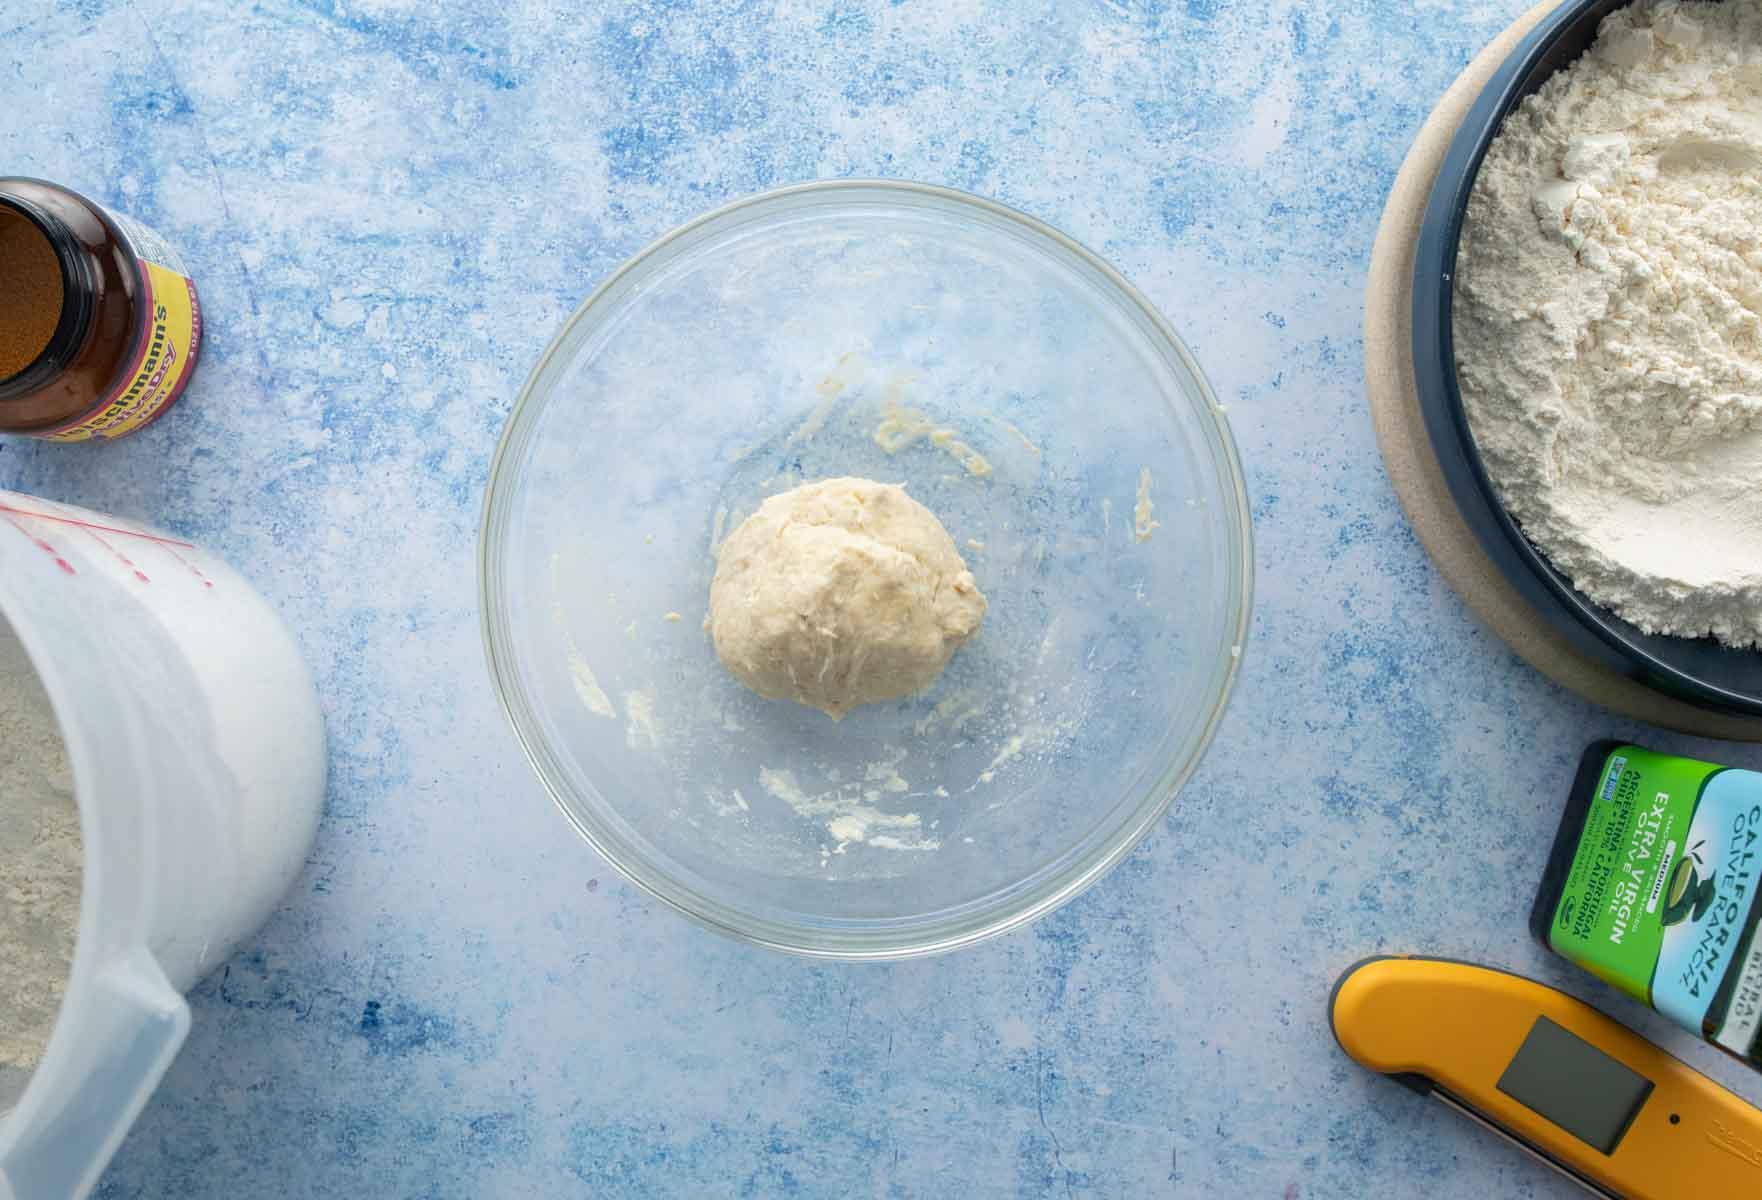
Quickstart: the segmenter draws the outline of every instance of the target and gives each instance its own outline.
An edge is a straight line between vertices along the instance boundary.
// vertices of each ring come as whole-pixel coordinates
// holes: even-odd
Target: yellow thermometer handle
[[[1620,1023],[1556,989],[1494,969],[1444,960],[1405,957],[1367,960],[1342,975],[1331,1002],[1331,1021],[1340,1046],[1361,1065],[1427,1092],[1434,1089],[1560,1168],[1613,1196],[1649,1200],[1762,1197],[1762,1112]],[[1520,1052],[1527,1057],[1538,1033],[1560,1041],[1562,1029],[1619,1065],[1651,1085],[1606,1152],[1513,1096]],[[1524,1065],[1546,1092],[1574,1087],[1574,1058],[1550,1073],[1544,1054]],[[1592,1108],[1608,1096],[1586,1096]]]

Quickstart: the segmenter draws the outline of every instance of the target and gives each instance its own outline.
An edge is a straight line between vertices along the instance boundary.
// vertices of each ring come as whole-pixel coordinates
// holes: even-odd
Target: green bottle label
[[[1625,746],[1610,754],[1603,766],[1549,932],[1551,948],[1689,1028],[1743,1057],[1752,1057],[1762,1025],[1762,947],[1753,936],[1762,907],[1754,902],[1762,876],[1762,775]]]

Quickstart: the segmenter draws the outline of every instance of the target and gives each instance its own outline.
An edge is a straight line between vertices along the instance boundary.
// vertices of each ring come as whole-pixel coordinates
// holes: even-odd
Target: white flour
[[[1463,399],[1475,440],[1501,498],[1530,538],[1586,595],[1648,631],[1718,638],[1738,646],[1762,643],[1762,249],[1762,0],[1678,4],[1642,1],[1607,18],[1593,51],[1551,80],[1506,121],[1481,170],[1470,202],[1457,266],[1455,336]]]
[[[70,969],[79,915],[82,862],[79,820],[66,756],[45,694],[12,631],[0,620],[0,1114],[15,1103],[50,1038]]]

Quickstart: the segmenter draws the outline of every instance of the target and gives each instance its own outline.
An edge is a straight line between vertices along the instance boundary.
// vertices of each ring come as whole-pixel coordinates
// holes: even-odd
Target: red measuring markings
[[[53,557],[57,565],[66,573],[71,575],[77,573],[71,564],[57,552],[51,544],[34,534],[18,521],[13,514],[22,512],[5,506],[0,506],[0,513],[4,513],[6,521],[28,538],[39,548]],[[21,515],[36,515],[25,513]]]
[[[128,556],[109,543],[97,530],[99,528],[87,523],[82,523],[79,527],[119,561],[142,583],[149,583],[150,579]]]
[[[213,580],[208,577],[193,563],[183,557],[174,547],[179,546],[191,548],[188,543],[166,541],[162,543],[164,549],[193,575],[201,580],[205,588],[211,589],[215,586]]]
[[[39,519],[89,530],[101,531],[139,539],[159,544],[194,549],[193,543],[138,531],[103,525],[67,517],[0,504],[0,512]]]
[[[178,552],[179,548],[195,550],[193,543],[164,536],[92,522],[77,518],[40,511],[20,508],[0,503],[0,514],[41,549],[55,557],[56,565],[69,574],[77,573],[72,565],[56,551],[52,545],[29,530],[16,518],[23,517],[69,526],[85,533],[111,553],[143,583],[150,582],[148,576],[125,554],[101,535],[107,534],[136,539],[161,548],[192,574],[202,581],[204,587],[211,588],[215,585],[195,564]]]

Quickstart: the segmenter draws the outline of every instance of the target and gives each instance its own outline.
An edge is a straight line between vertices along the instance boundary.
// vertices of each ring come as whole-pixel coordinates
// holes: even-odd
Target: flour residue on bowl
[[[954,689],[934,706],[930,712],[913,724],[914,731],[920,738],[933,731],[945,728],[950,733],[958,732],[970,722],[983,716],[986,708],[986,698],[977,688],[963,687]]]
[[[1001,418],[994,418],[1019,440],[1023,446],[1035,459],[1043,458],[1043,450],[1035,443],[1019,428],[1014,424]]]
[[[551,576],[551,616],[563,636],[571,679],[575,692],[588,710],[598,716],[616,720],[618,715],[609,697],[599,683],[591,667],[580,650],[572,631],[563,605],[559,578],[560,554],[553,553],[550,560]]]
[[[839,768],[821,763],[822,784],[804,785],[796,767],[759,767],[758,780],[763,792],[822,828],[829,841],[822,849],[822,860],[858,844],[882,850],[934,851],[942,845],[935,820],[927,824],[919,811],[892,811],[887,804],[915,795],[937,808],[953,797],[946,782],[915,788],[906,775],[913,759],[909,746],[887,746],[882,756],[861,766],[859,779],[846,779]],[[969,744],[988,754],[983,767],[959,791],[969,794],[985,789],[984,811],[996,811],[1014,798],[1014,787],[1000,780],[1026,762],[1043,761],[1077,736],[1086,712],[1053,717],[1045,711],[1045,697],[1030,692],[987,694],[972,686],[953,689],[910,728],[917,737]],[[710,807],[718,816],[729,817],[749,811],[738,793],[705,793]],[[1056,626],[1043,637],[1036,665],[1043,665],[1056,640]]]
[[[727,817],[740,813],[750,812],[750,805],[739,788],[729,789],[727,793],[722,793],[713,788],[705,788],[704,793],[705,799],[712,810],[719,816]]]
[[[1077,735],[1087,714],[1083,711],[1054,718],[1045,715],[1041,696],[1024,691],[1011,698],[993,732],[995,750],[987,766],[980,771],[969,791],[984,785],[993,785],[1000,773],[1024,759],[1042,760]],[[1055,624],[1042,639],[1036,665],[1043,667],[1055,648],[1057,629]],[[1007,795],[993,798],[988,807],[995,808],[1006,802]]]
[[[626,692],[625,701],[628,718],[626,728],[626,746],[631,749],[657,749],[661,743],[655,716],[655,689],[651,687]]]
[[[973,445],[972,437],[949,421],[904,401],[908,390],[920,380],[915,370],[894,369],[869,361],[867,346],[843,353],[814,387],[816,401],[781,444],[786,451],[804,447],[826,432],[840,406],[852,402],[861,412],[873,412],[872,407],[860,403],[864,378],[873,370],[887,377],[878,421],[866,434],[867,440],[891,457],[924,443],[950,457],[970,479],[989,480],[997,470],[991,459]],[[994,412],[982,409],[976,411],[987,422],[1012,436],[1033,463],[1043,458],[1044,452],[1022,428]],[[776,476],[763,482],[764,491],[800,483],[798,467],[797,476]],[[739,463],[760,452],[760,446],[742,446],[731,454],[730,461]],[[732,514],[723,513],[712,536],[712,548],[720,543],[723,522]],[[952,481],[961,477],[950,474],[943,479]],[[859,418],[853,412],[849,419],[853,423]]]
[[[821,431],[834,407],[852,383],[861,378],[865,365],[861,351],[853,350],[841,356],[833,368],[816,386],[815,391],[820,398],[804,420],[786,439],[785,445],[791,446],[811,440]]]
[[[1020,755],[1027,743],[1027,732],[1018,732],[1011,736],[998,751],[988,767],[978,777],[980,782],[989,783],[993,781],[999,768]]]
[[[895,751],[887,758],[866,764],[863,780],[842,783],[830,779],[831,788],[810,793],[799,782],[793,770],[760,767],[759,781],[767,793],[786,804],[800,816],[821,824],[834,845],[823,852],[823,856],[843,852],[849,844],[864,844],[883,850],[930,851],[940,849],[940,840],[925,832],[921,816],[915,812],[889,812],[877,807],[887,794],[909,793],[910,786],[897,769],[906,752]]]
[[[900,374],[890,381],[884,413],[872,436],[874,443],[889,455],[894,455],[925,440],[951,457],[970,475],[976,478],[985,478],[994,474],[991,462],[968,444],[954,428],[933,420],[926,412],[902,404],[905,389],[916,377]]]
[[[724,538],[729,514],[728,508],[724,505],[718,505],[713,516],[710,543],[710,554],[713,559],[717,553]]]
[[[1153,518],[1154,506],[1150,493],[1153,481],[1149,467],[1143,467],[1140,472],[1134,509],[1134,540],[1140,544],[1150,540],[1156,529],[1161,528],[1161,523]]]

